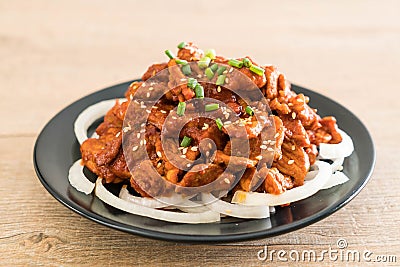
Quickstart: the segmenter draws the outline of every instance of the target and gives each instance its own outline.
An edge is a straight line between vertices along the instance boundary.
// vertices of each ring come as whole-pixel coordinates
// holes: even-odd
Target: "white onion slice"
[[[322,161],[316,161],[314,165],[318,167],[318,174],[311,180],[305,181],[304,185],[291,189],[279,195],[276,195],[265,193],[250,192],[236,191],[232,199],[232,203],[236,203],[246,205],[262,205],[271,206],[282,205],[290,203],[304,199],[309,197],[319,191],[328,181],[332,174],[332,170],[330,164]]]
[[[337,171],[335,173],[331,175],[330,179],[328,181],[322,188],[323,189],[328,189],[333,187],[344,183],[348,181],[349,181],[349,179],[343,172]]]
[[[200,213],[183,213],[163,210],[159,210],[146,207],[135,204],[122,199],[114,195],[106,189],[102,183],[102,179],[98,178],[96,182],[95,192],[96,196],[104,202],[114,207],[129,213],[141,216],[143,216],[159,220],[180,223],[191,223],[189,224],[207,223],[220,221],[220,215],[217,213],[212,211],[208,211]]]
[[[182,211],[190,213],[197,213],[204,212],[210,210],[209,208],[201,203],[198,203],[190,200],[186,200],[186,201],[177,205],[174,205],[174,207]]]
[[[333,162],[331,164],[332,170],[333,172],[337,171],[342,167],[344,160],[344,159],[342,156],[341,158],[331,159]]]
[[[339,129],[338,128],[338,132],[341,134],[342,138],[342,142],[337,144],[329,144],[321,143],[319,146],[319,156],[324,159],[332,159],[346,157],[350,156],[354,150],[354,146],[351,137],[348,135],[343,131]]]
[[[238,204],[232,204],[219,199],[215,197],[211,194],[202,193],[202,201],[207,207],[216,212],[224,214],[232,217],[243,218],[268,218],[270,214],[269,210],[269,206],[266,205],[262,206],[246,206]]]
[[[95,186],[95,184],[89,181],[85,175],[84,176],[83,170],[84,166],[82,165],[81,164],[81,159],[79,159],[70,167],[68,177],[69,182],[75,189],[88,195],[92,192]]]
[[[76,137],[81,145],[88,138],[87,133],[88,128],[97,120],[103,117],[115,104],[117,100],[121,102],[127,101],[125,98],[120,98],[122,99],[115,99],[105,100],[97,103],[88,107],[80,113],[75,121],[74,126],[74,130]]]
[[[178,204],[185,202],[188,198],[191,198],[191,196],[187,196],[185,197],[181,195],[177,194],[174,195],[170,197],[161,197],[155,198],[143,197],[139,197],[131,195],[126,187],[126,185],[124,185],[121,189],[119,195],[120,198],[127,201],[143,206],[151,208],[162,208]]]

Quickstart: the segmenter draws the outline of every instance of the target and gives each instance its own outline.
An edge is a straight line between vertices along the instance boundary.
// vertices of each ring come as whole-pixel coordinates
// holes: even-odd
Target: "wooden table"
[[[0,6],[0,111],[1,116],[0,143],[0,176],[3,182],[0,191],[0,264],[5,266],[24,265],[61,265],[65,266],[86,265],[212,265],[235,266],[271,264],[257,260],[257,252],[267,244],[270,250],[312,249],[318,251],[334,247],[338,238],[346,238],[350,249],[369,250],[376,255],[395,255],[400,263],[400,223],[399,192],[400,164],[398,158],[400,127],[399,89],[397,84],[400,68],[400,3],[396,1],[342,1],[338,2],[302,1],[279,4],[275,1],[254,1],[245,3],[221,1],[119,1],[118,5],[105,1],[1,1]],[[198,245],[178,244],[147,239],[110,229],[83,218],[58,203],[41,185],[35,174],[32,163],[33,145],[39,132],[46,122],[65,106],[81,97],[107,86],[140,76],[148,65],[153,62],[165,60],[164,49],[173,49],[181,40],[193,40],[202,47],[213,47],[227,56],[251,55],[260,62],[276,64],[293,81],[322,93],[345,105],[361,118],[372,134],[377,150],[377,163],[372,179],[363,191],[347,206],[324,220],[303,229],[280,236],[255,241],[216,245]],[[321,265],[334,265],[327,258]],[[299,266],[310,266],[309,262],[301,262]],[[274,260],[275,265],[289,264]]]

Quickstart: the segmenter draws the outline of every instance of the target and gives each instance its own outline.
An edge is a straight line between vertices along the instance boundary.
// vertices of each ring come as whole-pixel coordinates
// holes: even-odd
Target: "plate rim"
[[[355,118],[363,129],[371,146],[371,164],[365,177],[360,186],[350,192],[340,199],[339,203],[333,207],[324,209],[307,217],[291,223],[289,228],[288,225],[282,225],[271,228],[267,230],[246,233],[226,235],[193,235],[170,233],[142,228],[135,226],[125,224],[102,216],[92,211],[87,211],[77,204],[72,202],[61,195],[50,185],[42,174],[39,168],[37,158],[37,149],[39,141],[45,131],[58,116],[77,102],[105,91],[111,90],[116,87],[127,85],[135,81],[140,81],[140,79],[136,79],[123,82],[95,91],[80,98],[74,101],[53,116],[45,125],[40,132],[36,139],[33,152],[33,163],[35,171],[41,183],[45,188],[53,197],[67,208],[84,217],[99,224],[124,232],[148,238],[173,242],[200,243],[218,243],[235,242],[267,238],[291,232],[310,225],[322,220],[326,218],[345,206],[356,197],[369,181],[375,168],[376,158],[376,149],[371,135],[364,123],[348,109],[336,101],[320,93],[296,84],[291,84],[307,94],[307,92],[311,92],[334,103],[336,105]]]

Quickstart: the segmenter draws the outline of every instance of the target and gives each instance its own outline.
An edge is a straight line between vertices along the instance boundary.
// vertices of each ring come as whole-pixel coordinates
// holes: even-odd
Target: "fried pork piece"
[[[168,64],[166,63],[162,63],[158,64],[155,64],[151,65],[143,75],[142,78],[143,81],[145,81],[155,76],[160,72],[168,67]],[[165,80],[167,77],[167,72],[162,72],[160,76],[160,74],[158,74],[157,79],[161,80]]]
[[[282,157],[274,162],[273,166],[277,167],[278,170],[282,173],[290,176],[294,178],[294,186],[298,186],[303,185],[305,176],[310,168],[310,162],[307,154],[302,147],[299,146],[292,142],[287,139],[285,139],[282,145]]]
[[[184,48],[180,49],[179,50],[177,56],[178,58],[189,61],[197,61],[201,59],[204,55],[204,52],[191,42],[190,42],[186,44]]]
[[[293,182],[290,176],[281,174],[277,168],[274,167],[270,169],[265,179],[264,184],[265,192],[272,194],[280,194],[284,192],[289,189],[293,188]]]

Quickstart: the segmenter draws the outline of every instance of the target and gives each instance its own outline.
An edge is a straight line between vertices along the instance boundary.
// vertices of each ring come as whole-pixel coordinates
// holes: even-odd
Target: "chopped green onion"
[[[212,103],[214,104],[209,104],[205,105],[205,111],[207,112],[214,111],[219,109],[219,104],[217,103]]]
[[[194,88],[195,92],[196,98],[204,98],[204,90],[203,86],[202,86],[198,83],[195,88],[195,90]]]
[[[192,138],[185,136],[184,136],[181,142],[180,146],[183,147],[188,147],[190,144],[192,140]]]
[[[245,109],[246,113],[251,116],[255,113],[254,112],[253,109],[249,106],[248,105]]]
[[[243,62],[235,59],[230,59],[228,62],[229,65],[234,67],[241,68],[243,67]]]
[[[179,43],[177,47],[180,49],[184,48],[186,46],[186,42],[182,42],[180,43]]]
[[[216,64],[214,64],[210,66],[211,70],[215,73],[218,69],[218,64],[214,63]]]
[[[221,129],[222,131],[223,123],[220,118],[217,118],[215,121],[220,131]]]
[[[217,69],[217,73],[218,75],[222,75],[225,70],[227,69],[226,66],[219,66],[218,71]]]
[[[210,69],[212,68],[207,68],[205,71],[205,73],[208,79],[211,80],[214,76],[214,72]]]
[[[165,50],[165,54],[171,59],[173,59],[175,57],[170,50]]]
[[[211,58],[204,56],[206,57],[201,58],[198,62],[198,64],[199,68],[204,69],[208,67],[211,61]]]
[[[224,85],[226,77],[226,75],[222,75],[218,76],[218,77],[216,81],[216,84],[217,86]]]
[[[208,57],[213,60],[216,59],[216,53],[214,49],[209,49],[205,51],[205,56]]]
[[[187,65],[189,63],[185,60],[181,60],[183,59],[176,58],[175,61],[177,64]]]
[[[244,66],[249,68],[252,64],[252,63],[248,58],[244,58],[242,61]]]
[[[185,64],[187,65],[183,65],[181,69],[183,74],[186,75],[186,76],[191,74],[191,68],[189,64]]]
[[[184,102],[179,102],[177,109],[177,115],[179,116],[183,116],[185,112],[186,107],[186,103]]]
[[[249,69],[256,74],[260,76],[262,76],[264,74],[265,70],[263,68],[253,65],[251,65]]]
[[[195,88],[198,82],[197,81],[195,78],[189,78],[187,82],[187,86],[192,89],[196,89]]]

